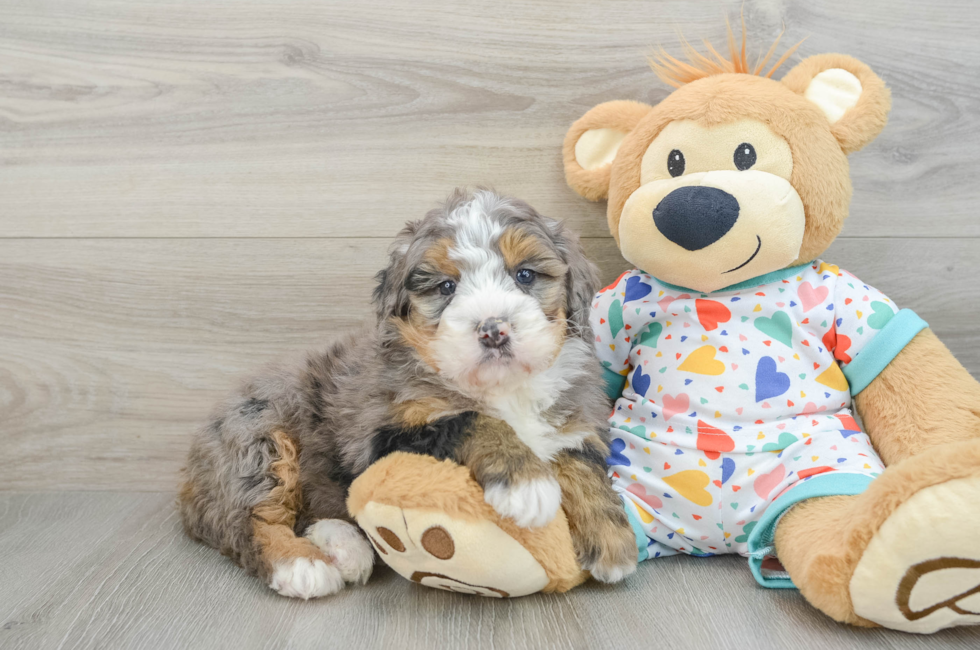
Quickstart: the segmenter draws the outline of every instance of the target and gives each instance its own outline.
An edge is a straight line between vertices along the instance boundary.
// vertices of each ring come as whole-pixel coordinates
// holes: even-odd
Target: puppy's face
[[[576,237],[566,234],[559,223],[539,215],[525,203],[484,191],[470,196],[455,194],[445,209],[431,212],[420,222],[409,225],[396,242],[389,267],[384,271],[377,295],[382,316],[403,344],[411,347],[427,366],[469,394],[514,384],[551,366],[568,335],[581,336],[587,329],[587,305],[597,285],[594,267],[584,258]]]

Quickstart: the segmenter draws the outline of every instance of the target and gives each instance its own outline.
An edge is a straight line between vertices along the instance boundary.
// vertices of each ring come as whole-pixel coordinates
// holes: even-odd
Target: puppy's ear
[[[868,66],[854,58],[840,54],[823,54],[806,58],[786,74],[782,83],[817,106],[829,120],[832,133],[846,154],[857,151],[872,141],[882,130],[886,124],[891,103],[889,90],[881,79]]]
[[[578,236],[564,227],[560,222],[553,221],[551,230],[556,246],[568,268],[565,279],[567,320],[570,324],[574,334],[584,339],[591,345],[592,336],[589,318],[592,300],[600,287],[598,268],[586,257]]]
[[[572,125],[565,137],[563,148],[564,166],[568,185],[583,197],[593,201],[605,199],[609,191],[611,165],[623,140],[652,108],[646,104],[626,100],[605,102],[594,107]]]
[[[373,293],[373,301],[375,305],[378,322],[381,323],[392,317],[403,318],[408,316],[410,305],[409,293],[405,287],[408,270],[407,254],[411,243],[417,232],[420,221],[407,222],[405,227],[396,237],[389,250],[389,260],[387,266],[376,274],[375,279],[377,283]]]

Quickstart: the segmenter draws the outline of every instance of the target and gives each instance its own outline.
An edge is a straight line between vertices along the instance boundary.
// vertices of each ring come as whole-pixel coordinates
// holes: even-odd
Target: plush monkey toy
[[[663,53],[653,67],[676,90],[656,106],[616,100],[593,107],[569,129],[563,145],[568,184],[588,200],[608,199],[608,225],[624,257],[635,266],[594,298],[592,326],[613,399],[611,475],[635,527],[645,537],[640,559],[676,554],[746,554],[755,579],[767,587],[796,587],[814,605],[838,621],[924,633],[951,626],[980,623],[980,386],[912,310],[898,309],[884,294],[820,257],[842,229],[851,193],[847,155],[869,144],[885,126],[890,104],[889,90],[867,65],[841,54],[806,57],[779,82],[747,64],[743,37],[741,53],[732,45],[731,60],[692,53],[686,64]],[[863,419],[863,432],[851,414],[852,405]]]
[[[732,44],[730,61],[711,49],[711,58],[694,53],[688,64],[664,55],[654,66],[661,79],[678,89],[656,106],[619,100],[597,105],[572,125],[564,142],[567,183],[588,200],[608,200],[608,225],[625,258],[635,266],[594,298],[592,325],[614,403],[610,473],[637,534],[641,560],[681,553],[700,556],[731,552],[746,555],[755,578],[766,587],[796,587],[813,605],[838,621],[924,633],[980,620],[980,387],[920,318],[837,266],[818,259],[842,229],[851,193],[847,155],[870,143],[885,125],[891,101],[885,84],[865,64],[841,54],[818,55],[803,60],[779,82],[769,78],[789,52],[764,75],[746,63],[744,37],[741,52]],[[386,531],[399,557],[381,557],[406,578],[431,586],[497,597],[569,589],[588,577],[576,567],[566,520],[560,515],[544,529],[520,529],[495,514],[464,466],[396,453],[378,462],[353,483],[348,504],[352,514],[366,530]],[[850,412],[853,406],[863,419],[863,432]]]

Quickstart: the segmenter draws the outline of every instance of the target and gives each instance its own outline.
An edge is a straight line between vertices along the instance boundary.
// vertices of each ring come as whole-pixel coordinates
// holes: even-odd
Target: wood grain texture
[[[387,237],[401,221],[419,216],[455,185],[489,184],[527,199],[547,213],[565,217],[586,236],[607,236],[602,206],[585,203],[565,187],[559,152],[565,128],[592,105],[615,98],[659,102],[667,93],[644,62],[657,44],[679,53],[678,29],[697,43],[702,36],[723,43],[725,16],[736,16],[743,0],[468,2],[207,0],[164,2],[153,0],[2,0],[0,10],[0,234],[31,237],[318,236]],[[870,64],[890,85],[895,96],[891,122],[879,140],[852,158],[856,199],[845,236],[980,236],[977,212],[980,136],[980,46],[977,4],[971,0],[935,0],[931,2],[750,0],[743,4],[755,51],[763,52],[785,24],[784,44],[808,38],[793,60],[814,53],[844,51]]]
[[[980,641],[980,628],[959,628],[924,637],[883,630],[859,629],[837,624],[810,607],[796,591],[758,589],[743,558],[666,558],[645,562],[634,576],[614,588],[590,582],[564,595],[538,595],[503,601],[420,588],[379,564],[367,586],[350,588],[333,597],[306,602],[282,598],[211,549],[195,544],[183,535],[171,494],[75,493],[24,494],[0,493],[0,646],[6,650],[46,648],[399,648],[404,650],[454,648],[578,648],[615,649],[648,647],[798,649],[872,648],[906,650],[925,648],[935,650],[976,648]]]
[[[204,421],[211,407],[243,374],[258,371],[263,364],[327,344],[332,334],[360,327],[373,316],[369,300],[375,271],[384,265],[388,241],[378,239],[153,239],[0,240],[0,302],[4,307],[0,340],[0,442],[18,461],[0,472],[0,489],[41,490],[80,489],[172,490],[187,448],[190,432]],[[826,257],[922,315],[974,375],[980,375],[980,332],[975,324],[980,295],[980,265],[976,241],[871,238],[838,241]],[[588,254],[601,265],[603,281],[612,281],[626,266],[611,239],[585,239]],[[914,273],[895,259],[917,259]]]

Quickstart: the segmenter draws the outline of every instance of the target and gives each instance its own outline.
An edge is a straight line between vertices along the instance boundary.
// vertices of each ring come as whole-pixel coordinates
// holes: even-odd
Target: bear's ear
[[[609,190],[611,165],[623,140],[652,108],[646,104],[626,100],[605,102],[591,109],[571,126],[565,137],[563,148],[564,166],[567,183],[580,195],[590,200],[596,201],[606,198]]]
[[[891,102],[889,91],[882,80],[865,64],[851,57],[840,54],[823,54],[806,58],[786,74],[782,83],[814,104],[824,113],[831,125],[831,131],[846,154],[857,151],[872,141],[882,130],[886,124]]]

